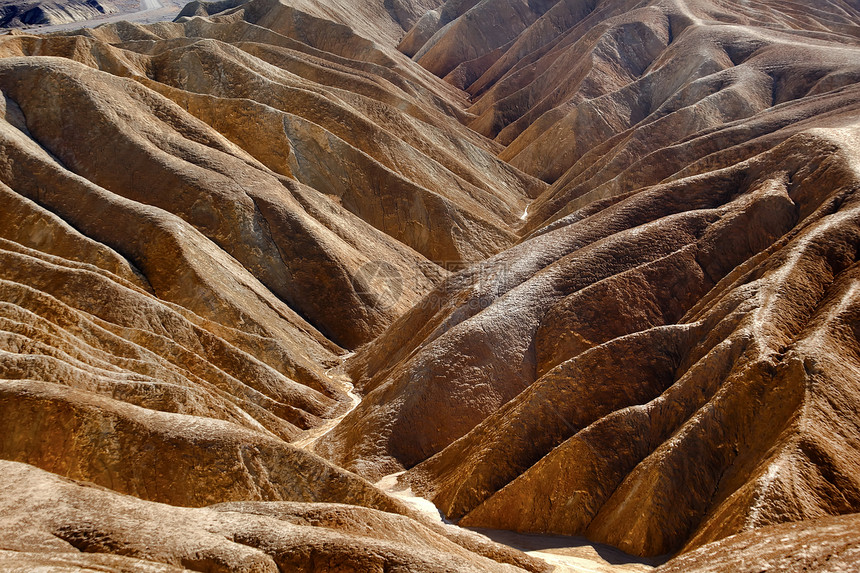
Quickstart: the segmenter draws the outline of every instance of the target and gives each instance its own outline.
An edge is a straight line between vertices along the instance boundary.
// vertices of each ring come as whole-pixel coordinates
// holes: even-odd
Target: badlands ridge
[[[661,564],[660,572],[844,571],[860,562],[860,3],[854,0],[316,0],[223,0],[188,4],[174,23],[124,24],[39,36],[17,32],[0,39],[0,571],[551,571],[555,565],[475,533],[474,528],[582,537]],[[383,481],[432,501],[450,523],[442,523],[374,484]],[[629,570],[614,557],[600,571]]]

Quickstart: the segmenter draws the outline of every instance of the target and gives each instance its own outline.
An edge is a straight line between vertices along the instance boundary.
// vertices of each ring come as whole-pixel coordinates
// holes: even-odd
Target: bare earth
[[[120,17],[0,35],[0,571],[214,571],[732,573],[852,571],[860,558],[860,43],[860,4],[855,0],[824,0],[803,5],[785,0],[231,0],[211,3],[145,0]]]

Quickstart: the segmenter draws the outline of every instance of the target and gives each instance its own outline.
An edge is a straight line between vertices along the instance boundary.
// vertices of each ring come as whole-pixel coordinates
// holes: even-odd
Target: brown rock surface
[[[287,443],[341,416],[350,402],[344,378],[333,372],[345,350],[371,340],[449,274],[446,269],[495,252],[516,240],[517,213],[546,186],[495,158],[497,147],[460,124],[456,92],[386,46],[376,46],[345,27],[276,2],[245,7],[246,21],[233,15],[145,26],[120,23],[86,31],[42,37],[17,34],[0,39],[0,294],[0,456],[151,501],[191,507],[237,501],[337,502],[409,514],[410,510],[362,479]],[[384,559],[400,568],[506,570],[493,559],[541,571],[543,563],[475,536],[429,523],[420,526],[432,532],[425,559],[404,544]],[[2,568],[165,569],[120,558],[41,555],[34,547],[17,546],[15,555],[4,553]],[[347,567],[377,567],[359,562],[379,548],[335,550]],[[328,541],[309,532],[296,563],[304,563]],[[169,563],[198,570],[210,566],[190,558]],[[69,515],[68,531],[86,528]],[[97,551],[124,553],[108,543]]]
[[[370,0],[292,0],[270,14],[266,14],[277,2],[269,1],[260,3],[264,8],[260,12],[255,8],[246,6],[242,0],[220,0],[213,2],[195,1],[188,3],[179,16],[206,16],[232,12],[236,9],[254,12],[267,19],[261,24],[268,28],[275,29],[277,25],[283,23],[281,10],[294,8],[300,11],[299,18],[303,20],[309,16],[340,24],[341,32],[348,35],[353,32],[379,43],[378,47],[384,50],[389,49],[428,11],[440,6],[444,0],[389,0],[381,2]],[[296,27],[299,33],[317,33],[304,21],[298,21]]]
[[[805,24],[774,32],[767,27],[789,21],[777,10],[753,27],[744,10],[734,19],[709,13],[707,7],[665,3],[605,20],[608,30],[649,29],[660,38],[660,19],[669,26],[641,69],[651,71],[614,77],[616,91],[601,97],[556,78],[552,86],[573,91],[605,121],[606,145],[582,139],[601,135],[590,125],[544,132],[548,148],[535,148],[536,163],[545,167],[567,132],[591,154],[575,178],[586,192],[576,202],[556,183],[531,206],[526,232],[536,231],[521,244],[451,278],[348,363],[366,400],[316,447],[319,452],[371,478],[419,464],[401,479],[464,525],[584,535],[638,554],[657,555],[765,525],[857,510],[857,428],[853,412],[855,342],[850,334],[855,228],[851,199],[858,183],[855,127],[853,42],[838,17],[813,30]],[[629,118],[620,98],[639,106],[659,88],[665,111]],[[730,53],[733,83],[725,83],[725,66],[706,66],[713,40]],[[622,160],[629,170],[599,173]],[[609,186],[587,186],[622,172]],[[597,43],[582,55],[605,53]],[[791,35],[806,38],[785,49]]]
[[[522,243],[451,277],[346,364],[366,399],[315,447],[332,460],[372,479],[412,467],[401,480],[465,525],[578,534],[642,555],[668,553],[771,524],[858,511],[858,446],[853,319],[857,224],[853,208],[858,182],[856,83],[857,7],[828,2],[814,15],[802,16],[786,3],[656,2],[629,7],[622,2],[558,3],[553,8],[558,37],[548,39],[549,19],[517,35],[518,51],[503,50],[505,65],[472,88],[479,132],[491,117],[512,134],[501,157],[555,184],[531,205]],[[440,39],[469,24],[470,5],[452,3],[447,17],[429,15],[401,47],[439,74],[424,58],[440,45],[436,60],[466,61]],[[413,45],[435,25],[438,30],[423,52]]]
[[[56,565],[56,570],[147,571],[175,571],[189,569],[197,571],[491,571],[511,572],[524,570],[477,554],[405,516],[347,505],[246,502],[191,509],[149,502],[52,475],[27,465],[0,461],[5,483],[0,499],[2,531],[0,535],[0,567],[5,569]]]
[[[840,0],[802,7],[784,0],[553,0],[228,1],[190,4],[176,21],[142,26],[124,23],[49,36],[0,36],[0,460],[0,570],[177,570],[546,571],[549,565],[457,527],[433,521],[365,480],[399,481],[463,526],[582,536],[642,557],[682,552],[665,570],[742,570],[746,567],[837,569],[853,558],[853,517],[825,518],[860,512],[860,352],[857,338],[860,235],[860,5]]]
[[[276,438],[208,417],[159,412],[78,390],[35,380],[5,380],[0,387],[3,438],[0,447],[2,458],[31,464],[54,473],[99,484],[143,499],[193,507],[228,501],[253,500],[326,501],[364,505],[390,510],[398,505],[362,480]]]
[[[526,2],[519,0],[509,0],[486,2],[451,0],[441,8],[436,32],[417,49],[414,58],[424,67],[440,77],[444,77],[466,62],[478,60],[504,46],[510,42],[554,4],[553,0]],[[418,44],[417,38],[405,38],[407,51],[410,43]],[[422,37],[427,33],[419,28],[418,34]]]
[[[471,292],[452,295],[438,313],[448,322],[393,366],[381,360],[388,332],[352,360],[356,368],[377,368],[364,378],[376,387],[323,443],[351,445],[334,459],[375,478],[372,468],[409,467],[429,457],[402,478],[464,525],[583,535],[637,554],[662,554],[759,526],[858,510],[858,446],[854,398],[852,307],[857,225],[854,215],[857,130],[808,132],[736,167],[651,188],[516,246],[548,258],[548,245],[574,250],[567,257],[540,261],[539,271],[514,286],[475,316],[464,315],[473,297],[490,296],[473,286]],[[482,369],[449,371],[443,393],[432,376],[438,347],[458,348],[456,364],[483,363]],[[507,361],[469,341],[501,329],[522,345],[509,347]],[[464,424],[433,435],[420,424],[434,426],[439,400]],[[466,388],[483,410],[450,396],[449,388]],[[497,396],[529,388],[508,402]],[[374,436],[374,441],[349,442],[353,436]]]
[[[674,559],[658,569],[659,573],[704,573],[728,571],[735,571],[739,573],[793,571],[826,572],[854,570],[860,560],[860,548],[858,544],[858,514],[849,515],[767,527],[730,537],[724,540],[710,544]]]

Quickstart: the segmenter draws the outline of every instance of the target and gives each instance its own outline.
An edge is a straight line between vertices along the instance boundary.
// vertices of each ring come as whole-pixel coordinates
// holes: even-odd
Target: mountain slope
[[[360,478],[290,444],[340,417],[351,405],[348,380],[336,370],[346,350],[371,340],[458,266],[514,243],[519,211],[546,186],[495,158],[498,147],[461,125],[456,93],[391,49],[380,49],[343,26],[276,3],[257,3],[247,21],[230,16],[142,26],[120,23],[68,34],[5,36],[0,43],[0,89],[3,93],[0,152],[0,279],[2,323],[0,367],[1,457],[80,480],[168,507],[153,507],[141,522],[171,520],[171,509],[243,501],[329,502],[371,507],[432,533],[460,547],[419,556],[402,545],[382,561],[435,571],[448,561],[481,570],[543,570],[544,563],[480,538],[434,524]],[[164,554],[140,558],[195,569],[210,567],[210,561]],[[52,523],[81,534],[89,517],[70,513]],[[344,542],[335,560],[363,563],[356,552],[363,542]],[[4,549],[37,551],[17,530],[4,540]],[[41,488],[54,504],[66,499],[60,484],[49,480]],[[314,563],[306,551],[326,535],[297,549],[294,565]],[[109,551],[138,543],[134,528]],[[25,493],[9,490],[12,508]],[[271,29],[254,23],[268,15]]]
[[[782,3],[765,3],[721,15],[724,4],[654,2],[633,7],[618,3],[593,3],[579,21],[589,30],[567,47],[521,55],[514,68],[565,57],[563,69],[582,70],[581,82],[555,71],[521,78],[517,95],[540,89],[576,104],[565,118],[542,107],[526,122],[539,137],[531,141],[496,139],[508,145],[500,157],[555,183],[530,206],[521,243],[451,278],[347,364],[366,398],[316,449],[337,463],[371,478],[410,468],[401,479],[463,525],[581,535],[645,556],[668,553],[764,525],[858,511],[856,393],[852,320],[856,222],[852,205],[857,187],[856,9],[832,3],[816,26],[798,18]],[[493,96],[516,72],[480,89],[471,110],[522,113],[522,104]],[[655,42],[635,42],[626,33]]]
[[[805,7],[779,0],[361,1],[229,0],[189,4],[175,22],[138,26],[123,22],[64,34],[0,36],[0,452],[7,486],[0,503],[9,508],[0,561],[15,566],[192,569],[548,570],[546,563],[427,517],[371,484],[391,474],[460,525],[587,537],[640,556],[682,554],[664,567],[705,567],[710,550],[724,569],[761,539],[787,532],[782,549],[853,527],[852,518],[820,519],[860,512],[860,421],[858,417],[857,262],[860,245],[860,5],[840,0]],[[171,523],[160,553],[148,553],[153,523]]]

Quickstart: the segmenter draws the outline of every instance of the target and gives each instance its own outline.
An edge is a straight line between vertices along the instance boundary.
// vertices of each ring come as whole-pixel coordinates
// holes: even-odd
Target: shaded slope
[[[7,0],[0,5],[0,28],[9,28],[60,24],[85,21],[105,14],[118,13],[118,8],[111,2],[101,2],[97,0],[90,0],[67,2],[19,2],[15,0]]]
[[[31,567],[52,564],[70,571],[92,567],[102,571],[142,570],[163,571],[189,570],[205,571],[276,571],[291,570],[322,571],[356,569],[367,571],[525,571],[518,567],[498,562],[472,551],[408,517],[348,505],[245,502],[190,509],[142,501],[93,486],[58,477],[22,464],[2,462],[6,483],[0,503],[4,509],[1,566]],[[497,546],[500,557],[505,549]]]
[[[396,44],[405,31],[410,29],[426,11],[435,8],[441,4],[443,0],[391,0],[384,2],[376,2],[369,0],[362,0],[350,2],[343,0],[325,0],[321,1],[295,0],[287,4],[297,9],[303,14],[340,24],[347,33],[355,32],[364,37],[379,42],[381,49],[387,49]],[[207,16],[235,10],[256,10],[247,6],[240,0],[223,0],[214,2],[193,1],[186,6],[178,17],[191,16]],[[265,15],[266,20],[261,24],[269,28],[275,29],[280,18],[277,12]],[[264,11],[268,12],[275,3],[270,1],[265,3]],[[299,23],[300,33],[307,33],[307,27]]]
[[[335,502],[410,515],[410,510],[360,478],[288,443],[344,413],[351,399],[333,371],[346,351],[372,339],[447,276],[446,265],[462,265],[513,244],[517,212],[546,186],[495,158],[497,146],[461,126],[455,92],[395,52],[390,55],[348,29],[281,4],[257,2],[246,21],[234,16],[141,26],[122,23],[80,32],[42,37],[14,35],[0,41],[0,90],[3,94],[0,127],[0,426],[0,456],[151,501],[194,507],[233,501]],[[474,536],[427,523],[432,540],[426,560],[405,547],[390,549],[398,567],[509,569],[492,561],[510,562],[538,571],[542,563]],[[379,548],[346,542],[333,559],[366,563],[357,556]],[[326,542],[309,532],[297,563]],[[167,560],[173,565],[198,569],[210,566],[189,556]],[[56,496],[62,488],[56,480],[42,488]],[[104,567],[135,567],[106,558]],[[83,523],[68,515],[70,531]]]
[[[47,546],[68,535],[80,547],[138,554],[148,521],[177,522],[159,564],[200,569],[212,566],[184,541],[204,542],[225,560],[249,555],[251,567],[322,567],[505,570],[483,557],[539,571],[542,565],[453,529],[428,523],[366,481],[408,469],[400,479],[463,525],[580,535],[642,555],[687,551],[760,527],[860,511],[856,320],[858,217],[857,6],[834,0],[804,10],[783,1],[473,1],[360,3],[254,0],[193,4],[178,22],[141,26],[118,24],[79,33],[0,38],[0,395],[0,457],[34,466],[7,465],[17,481],[6,502],[39,521],[32,534]],[[364,400],[306,453],[288,443],[327,430],[349,407],[345,370]],[[140,514],[128,534],[115,522],[78,509],[89,502]],[[27,480],[39,482],[50,505],[70,502],[76,510],[57,516],[28,502]],[[327,526],[278,535],[283,519],[295,524],[306,516]],[[135,500],[47,475],[34,467],[139,497]],[[252,502],[224,511],[179,509],[235,501]],[[282,501],[351,504],[352,508],[268,504]],[[400,45],[417,63],[391,47],[410,23],[417,24]]]
[[[856,128],[815,130],[794,136],[771,151],[729,168],[632,193],[615,202],[591,205],[474,270],[450,278],[431,310],[418,306],[350,362],[367,397],[317,449],[370,477],[418,464],[403,479],[464,525],[583,535],[637,554],[658,555],[768,524],[858,510],[856,475],[858,447],[854,399],[852,313],[857,224],[855,206],[857,185]]]
[[[669,0],[646,2],[572,0],[546,3],[543,15],[523,29],[511,29],[512,39],[494,53],[471,60],[459,54],[473,42],[480,42],[481,34],[458,35],[457,29],[482,20],[470,16],[474,11],[508,10],[515,2],[484,2],[454,17],[437,35],[450,36],[457,47],[442,48],[439,59],[451,58],[470,71],[446,79],[467,88],[474,97],[470,112],[479,116],[469,125],[507,146],[500,158],[554,185],[530,211],[528,230],[535,229],[594,200],[659,182],[718,149],[737,146],[811,116],[797,107],[781,111],[782,125],[778,126],[768,108],[795,101],[803,108],[851,103],[851,94],[828,99],[823,95],[856,82],[857,8],[840,1],[828,2],[811,11],[799,11],[789,2],[761,1],[740,5],[715,1],[692,2]],[[719,130],[733,124],[745,125],[752,122],[758,129],[725,134]],[[788,137],[784,133],[758,145],[756,153]],[[443,43],[437,38],[426,43],[430,50]],[[418,51],[417,60],[431,69]]]

